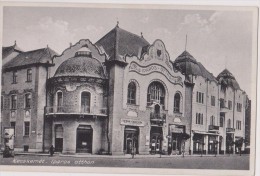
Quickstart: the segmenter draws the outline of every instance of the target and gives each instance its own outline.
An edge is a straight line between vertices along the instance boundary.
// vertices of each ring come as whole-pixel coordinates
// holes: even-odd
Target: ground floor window
[[[193,137],[193,152],[194,154],[198,154],[205,153],[204,145],[205,145],[204,139],[204,135],[195,133]]]
[[[93,130],[91,126],[89,125],[79,125],[79,127],[77,129],[77,135],[76,142],[77,140],[76,148],[76,152],[79,153],[92,153],[93,134]]]
[[[151,154],[153,154],[160,153],[162,149],[162,136],[163,134],[162,127],[156,127],[152,126],[151,128],[150,135],[150,148]]]
[[[234,134],[230,133],[227,133],[226,136],[226,153],[228,154],[232,154],[234,149],[233,150],[234,142]]]
[[[217,140],[217,136],[209,135],[208,138],[208,154],[216,154],[217,152],[217,147],[218,143]]]
[[[130,154],[134,153],[137,154],[139,153],[138,148],[139,144],[138,140],[139,136],[139,129],[138,127],[130,126],[126,126],[124,132],[124,151],[126,154]]]

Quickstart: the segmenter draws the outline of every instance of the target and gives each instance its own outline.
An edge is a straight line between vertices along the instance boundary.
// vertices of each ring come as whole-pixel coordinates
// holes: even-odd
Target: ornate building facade
[[[90,153],[94,154],[104,151],[112,155],[129,154],[133,152],[140,154],[154,154],[158,153],[169,154],[214,154],[235,153],[240,146],[238,141],[245,138],[245,117],[247,105],[247,94],[241,90],[233,75],[226,69],[215,77],[200,63],[185,50],[174,62],[170,58],[166,47],[162,40],[156,40],[151,44],[142,37],[129,32],[117,26],[94,44],[88,40],[82,40],[66,49],[59,57],[55,52],[48,48],[41,52],[47,51],[46,58],[37,58],[38,54],[32,54],[36,51],[22,52],[3,65],[2,76],[6,82],[2,87],[3,106],[2,111],[2,127],[14,126],[13,119],[17,119],[15,125],[25,129],[23,133],[16,128],[15,145],[16,150],[36,151],[47,150],[53,144],[57,152],[68,153]],[[28,78],[28,68],[32,69],[31,76],[34,84],[24,88],[25,84],[16,87],[7,79],[15,79],[13,69],[27,72]],[[32,104],[30,111],[30,120],[26,120],[26,104],[29,100]],[[22,95],[17,99],[12,98],[15,92]],[[18,59],[24,59],[23,66],[19,65]],[[19,109],[13,109],[14,102],[19,105]],[[32,94],[28,99],[27,94],[28,90]],[[25,78],[22,73],[19,82]],[[38,60],[32,64],[28,60]],[[29,137],[25,140],[25,130]],[[14,110],[16,115],[12,115]]]

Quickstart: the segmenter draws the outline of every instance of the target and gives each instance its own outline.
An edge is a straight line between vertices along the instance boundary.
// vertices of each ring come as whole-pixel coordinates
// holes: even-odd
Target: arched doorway
[[[89,125],[79,125],[79,127],[77,129],[77,137],[76,142],[77,140],[76,148],[76,152],[79,153],[92,153],[93,130],[91,126]]]
[[[126,154],[130,154],[134,151],[137,155],[139,153],[139,149],[138,151],[139,145],[138,139],[139,137],[139,129],[138,127],[130,126],[126,126],[124,132],[124,150]]]

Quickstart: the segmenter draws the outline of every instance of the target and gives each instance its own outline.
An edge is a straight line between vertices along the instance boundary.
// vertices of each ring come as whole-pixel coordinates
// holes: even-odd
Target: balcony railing
[[[235,132],[235,128],[226,128],[226,132],[229,133],[234,133]]]
[[[88,106],[84,106],[80,107],[72,105],[65,105],[63,106],[53,106],[45,107],[45,111],[46,115],[59,114],[68,114],[91,115],[107,115],[107,108],[91,108]]]
[[[209,125],[209,131],[219,131],[219,126],[211,125]]]

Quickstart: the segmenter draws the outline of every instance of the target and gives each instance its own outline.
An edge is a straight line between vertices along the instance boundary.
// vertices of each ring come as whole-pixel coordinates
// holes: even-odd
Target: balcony
[[[235,132],[235,128],[226,128],[226,132],[229,133],[234,133]]]
[[[62,106],[53,106],[45,107],[45,114],[48,115],[68,114],[81,115],[90,115],[103,116],[107,116],[107,108],[91,108],[87,106],[77,107],[79,106],[69,105],[66,105]]]
[[[163,125],[164,122],[165,124],[166,120],[166,114],[164,113],[157,113],[151,112],[150,115],[151,124],[154,125],[159,125],[159,126]]]
[[[215,132],[219,131],[219,126],[211,125],[209,125],[209,132]]]

